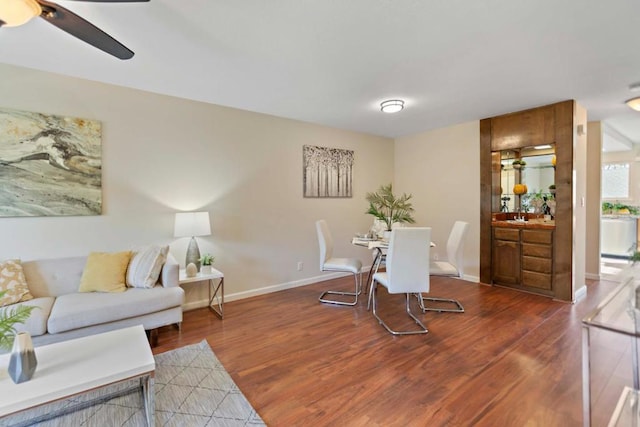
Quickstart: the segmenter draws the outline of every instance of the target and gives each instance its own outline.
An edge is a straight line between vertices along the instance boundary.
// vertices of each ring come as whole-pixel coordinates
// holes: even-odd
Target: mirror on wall
[[[530,204],[536,194],[543,197],[550,199],[555,191],[554,185],[555,181],[555,157],[553,144],[534,147],[527,147],[518,149],[504,150],[500,152],[501,171],[500,176],[500,212],[518,212],[520,206],[523,212],[533,212],[535,207]],[[519,197],[514,191],[517,184],[526,184],[527,194]]]

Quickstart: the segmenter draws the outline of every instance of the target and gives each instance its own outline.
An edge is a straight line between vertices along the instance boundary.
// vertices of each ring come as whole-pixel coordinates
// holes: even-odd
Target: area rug
[[[243,395],[217,358],[206,341],[156,355],[155,392],[155,410],[156,426],[177,427],[187,426],[200,427],[223,426],[227,427],[244,426],[265,426],[262,420]],[[142,397],[137,380],[119,385],[104,388],[76,397],[35,409],[0,420],[0,426],[22,426],[55,427],[81,426],[92,427],[120,426],[129,427],[146,426]],[[64,414],[54,418],[41,421],[43,417],[59,411]],[[72,412],[64,413],[69,408],[73,408]]]

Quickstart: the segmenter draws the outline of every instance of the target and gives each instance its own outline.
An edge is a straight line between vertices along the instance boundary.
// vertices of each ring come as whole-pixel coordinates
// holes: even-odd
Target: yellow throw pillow
[[[125,251],[123,252],[112,253],[94,252],[90,253],[87,259],[80,283],[79,292],[121,292],[126,290],[125,278],[127,269],[131,256],[131,251]]]
[[[20,260],[7,260],[0,263],[0,291],[5,292],[2,298],[0,298],[0,307],[16,303],[22,301],[33,299],[33,297],[30,293],[25,278]]]

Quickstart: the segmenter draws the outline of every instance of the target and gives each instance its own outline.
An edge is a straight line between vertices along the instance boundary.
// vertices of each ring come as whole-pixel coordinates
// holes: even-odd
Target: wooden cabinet
[[[524,286],[548,290],[552,290],[553,257],[553,241],[552,230],[521,230],[522,254],[522,285]]]
[[[493,231],[492,258],[493,262],[492,277],[494,283],[506,285],[519,285],[521,281],[521,253],[520,230],[516,229],[496,227]]]
[[[553,287],[553,230],[507,228],[493,227],[492,256],[492,279],[493,283],[536,291],[551,291]]]
[[[521,247],[517,233],[515,239],[510,239],[506,240],[499,237],[505,234],[503,231],[514,231],[519,234],[519,230],[509,230],[497,228],[494,231],[494,238],[492,258],[494,260],[493,271],[493,282],[501,284],[519,284],[521,280],[521,269],[520,265],[521,253]]]
[[[586,113],[573,99],[553,104],[484,119],[480,121],[480,281],[487,284],[498,283],[522,290],[552,297],[564,301],[574,301],[575,288],[584,286],[584,269],[574,271],[573,266],[584,266],[585,246],[584,218],[586,209],[574,210],[574,201],[581,200],[578,194],[583,194],[585,184],[578,179],[584,171],[586,156],[579,155],[586,145],[586,136],[580,135],[579,126],[586,127]],[[534,232],[540,230],[533,227],[510,227],[519,231],[534,231],[518,236],[517,249],[506,243],[515,241],[496,237],[493,230],[501,227],[493,224],[493,214],[501,211],[501,150],[529,149],[534,146],[553,143],[556,158],[555,175],[556,195],[555,228],[548,234]],[[518,284],[510,284],[517,276],[508,271],[508,262],[501,258],[511,259],[517,250],[520,250],[519,269]],[[494,247],[493,242],[500,242],[500,248]]]
[[[555,142],[555,123],[553,107],[541,107],[538,108],[496,117],[491,120],[491,143],[492,151],[497,151],[522,147],[525,140],[527,145],[532,146],[544,144],[551,144]]]

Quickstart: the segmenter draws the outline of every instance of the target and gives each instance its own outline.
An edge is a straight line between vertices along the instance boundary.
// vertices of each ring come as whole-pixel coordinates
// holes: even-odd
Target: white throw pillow
[[[153,245],[135,253],[132,258],[127,269],[126,280],[127,286],[137,288],[153,288],[156,284],[168,254],[169,246],[157,246]]]

